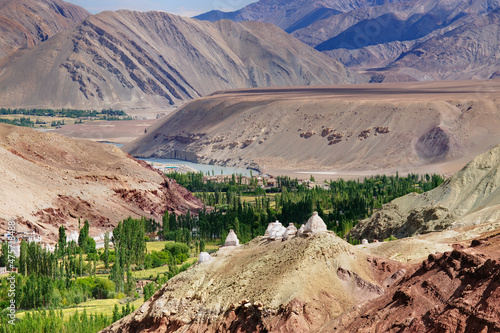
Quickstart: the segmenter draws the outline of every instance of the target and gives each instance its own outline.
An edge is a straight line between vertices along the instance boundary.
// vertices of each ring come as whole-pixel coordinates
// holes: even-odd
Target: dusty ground
[[[435,172],[441,174],[450,174],[456,172],[475,156],[489,149],[500,142],[500,80],[482,81],[459,81],[312,87],[253,89],[222,91],[184,105],[178,112],[156,124],[147,134],[127,145],[124,149],[136,156],[152,156],[183,159],[213,164],[256,168],[274,175],[282,174],[306,178],[312,173],[319,181],[336,177],[357,178],[382,173]]]
[[[0,224],[0,229],[6,230],[6,220],[15,219],[18,223],[18,232],[29,229],[40,233],[47,240],[53,241],[57,239],[57,230],[60,225],[64,225],[68,233],[78,228],[77,223],[78,218],[89,220],[92,235],[100,234],[103,230],[113,228],[118,221],[129,216],[160,218],[166,210],[181,212],[199,209],[202,204],[190,194],[174,182],[167,179],[150,167],[132,158],[116,147],[86,140],[73,139],[51,133],[41,133],[32,129],[0,124]]]
[[[50,131],[56,133],[69,137],[85,139],[95,141],[105,141],[123,144],[129,143],[138,137],[144,134],[146,129],[156,122],[156,119],[148,119],[146,120],[116,121],[95,121],[78,124],[65,125],[58,129]]]

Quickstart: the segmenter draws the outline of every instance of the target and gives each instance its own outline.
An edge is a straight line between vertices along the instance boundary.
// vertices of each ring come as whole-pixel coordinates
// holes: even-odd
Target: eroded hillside
[[[0,30],[2,33],[0,37],[0,58],[17,50],[23,48],[28,48],[45,41],[60,32],[74,28],[91,14],[84,9],[64,1],[56,0],[0,0]]]
[[[166,210],[182,214],[190,210],[195,211],[201,208],[201,203],[186,190],[145,164],[134,159],[114,146],[67,138],[56,134],[43,134],[35,130],[0,124],[0,153],[2,162],[0,166],[0,227],[6,230],[8,220],[15,219],[18,223],[18,231],[25,229],[33,230],[48,239],[57,240],[57,228],[62,225],[70,231],[78,228],[78,218],[89,220],[92,234],[100,230],[113,228],[120,220],[129,216],[140,217],[160,218]]]
[[[434,190],[421,194],[411,194],[394,200],[390,203],[384,205],[381,211],[375,213],[371,218],[361,221],[350,233],[351,237],[359,239],[383,239],[393,235],[399,238],[411,236],[417,234],[477,225],[500,220],[500,145],[487,152],[475,158],[462,169]]]

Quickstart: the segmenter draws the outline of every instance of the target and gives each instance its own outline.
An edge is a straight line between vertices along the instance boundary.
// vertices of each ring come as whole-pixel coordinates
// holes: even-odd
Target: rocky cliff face
[[[32,129],[0,124],[0,153],[2,162],[0,166],[0,229],[7,230],[7,220],[14,219],[18,222],[19,231],[25,229],[34,230],[46,239],[57,240],[58,226],[63,225],[70,231],[78,230],[78,218],[89,220],[93,235],[112,228],[121,220],[129,216],[138,217],[143,216],[160,219],[165,210],[177,213],[184,213],[190,210],[194,212],[201,208],[202,204],[189,192],[142,162],[137,161],[114,146],[67,138],[56,134],[43,134]]]
[[[420,195],[412,194],[399,198],[384,206],[381,211],[377,212],[370,218],[360,222],[356,227],[352,229],[349,235],[354,238],[361,239],[382,239],[393,235],[399,238],[411,236],[416,234],[475,225],[487,222],[493,222],[500,219],[500,146],[497,146],[491,150],[479,156],[469,163],[460,171],[447,180],[437,188],[433,190]]]
[[[471,246],[457,245],[455,250],[444,253],[430,255],[413,274],[409,274],[396,284],[383,296],[347,314],[329,325],[339,332],[500,332],[500,266],[498,262],[500,239],[497,230],[497,234],[472,242]]]
[[[2,32],[0,38],[0,58],[21,48],[28,48],[45,41],[49,38],[62,31],[68,30],[73,28],[83,21],[90,13],[78,6],[59,0],[2,0],[0,3],[0,31]]]
[[[113,107],[120,108],[147,108],[153,106],[172,106],[210,93],[219,89],[299,85],[316,85],[336,83],[352,83],[365,80],[359,74],[351,72],[334,60],[310,48],[272,25],[252,22],[238,23],[227,21],[211,23],[181,17],[162,12],[141,12],[120,11],[102,13],[88,18],[73,30],[64,32],[31,50],[19,52],[3,59],[0,63],[0,98],[4,107],[35,106],[87,108]]]

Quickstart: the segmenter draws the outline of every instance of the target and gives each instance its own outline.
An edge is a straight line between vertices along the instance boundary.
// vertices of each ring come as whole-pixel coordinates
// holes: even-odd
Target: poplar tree
[[[59,233],[58,246],[60,254],[60,256],[64,256],[66,248],[66,244],[67,240],[66,234],[64,226],[61,225],[59,228]]]

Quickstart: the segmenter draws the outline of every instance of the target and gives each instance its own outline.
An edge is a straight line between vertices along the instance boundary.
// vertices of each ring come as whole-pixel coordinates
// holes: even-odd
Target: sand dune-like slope
[[[402,276],[402,271],[396,274],[401,264],[368,255],[347,243],[330,232],[307,238],[298,238],[283,242],[268,241],[258,238],[248,244],[236,249],[226,248],[219,250],[211,261],[197,265],[172,279],[138,310],[107,328],[102,332],[123,332],[188,331],[192,332],[241,331],[262,331],[276,325],[286,332],[318,332],[329,319],[334,318],[353,306],[383,294],[387,284],[391,284]],[[385,279],[394,274],[393,279]]]
[[[500,144],[491,150],[475,158],[462,169],[435,189],[420,195],[412,194],[399,198],[384,206],[382,210],[376,213],[370,218],[360,222],[350,233],[350,237],[359,238],[380,239],[394,235],[399,238],[416,234],[477,225],[482,223],[493,222],[500,220]]]
[[[481,81],[365,85],[239,90],[220,92],[187,104],[171,116],[149,129],[148,133],[126,146],[125,150],[136,156],[176,158],[213,164],[256,168],[277,174],[292,170],[319,170],[345,172],[351,171],[388,172],[400,171],[425,173],[431,170],[440,173],[457,171],[474,156],[487,150],[500,142],[499,80]]]
[[[186,190],[145,165],[131,158],[114,146],[67,138],[57,134],[44,134],[31,129],[0,124],[0,228],[7,230],[7,221],[12,219],[18,221],[18,231],[29,229],[38,232],[46,239],[57,240],[57,228],[62,224],[69,230],[76,230],[78,218],[89,220],[92,234],[99,234],[101,229],[109,229],[128,216],[158,218],[162,216],[165,210],[185,212],[189,209],[195,211],[201,207],[201,203]]]
[[[59,32],[73,28],[83,21],[90,13],[80,7],[64,1],[56,0],[0,0],[0,58],[21,48],[28,48],[45,41]]]
[[[364,82],[364,77],[348,70],[341,64],[302,43],[273,25],[253,22],[237,23],[226,21],[211,23],[181,17],[163,12],[137,12],[120,10],[116,12],[105,12],[89,17],[73,30],[63,32],[32,49],[16,53],[0,60],[0,99],[3,107],[69,107],[82,109],[112,107],[130,110],[136,108],[167,107],[206,95],[216,90],[233,88],[328,84]]]

